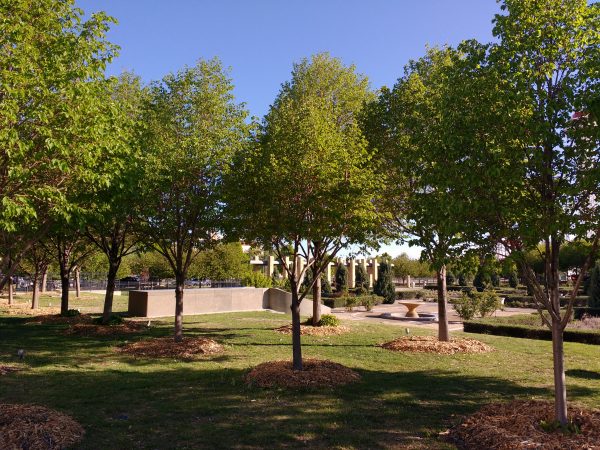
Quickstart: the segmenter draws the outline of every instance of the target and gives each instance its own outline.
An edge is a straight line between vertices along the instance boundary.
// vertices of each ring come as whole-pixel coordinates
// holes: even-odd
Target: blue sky
[[[103,10],[119,21],[109,33],[109,40],[121,46],[120,55],[108,69],[108,74],[117,74],[124,70],[134,71],[147,82],[160,79],[166,74],[195,63],[200,58],[219,57],[231,70],[237,100],[245,103],[251,114],[260,117],[266,113],[282,83],[288,79],[294,62],[318,52],[327,51],[349,64],[354,64],[359,72],[368,76],[374,89],[386,85],[391,86],[400,77],[407,62],[423,55],[427,45],[454,45],[465,39],[474,38],[483,42],[492,40],[492,18],[501,11],[495,0],[230,0],[77,0],[77,5],[87,13]],[[394,255],[407,250],[411,256],[418,256],[419,250],[394,247],[382,249]]]

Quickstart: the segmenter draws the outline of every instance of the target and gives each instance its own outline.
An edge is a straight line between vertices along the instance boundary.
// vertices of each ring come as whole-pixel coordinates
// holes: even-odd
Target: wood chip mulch
[[[452,339],[448,342],[440,341],[435,337],[431,336],[405,336],[380,345],[384,348],[392,351],[411,352],[435,353],[440,354],[450,355],[458,353],[486,353],[492,351],[492,348],[482,342],[472,339]]]
[[[33,405],[5,404],[0,404],[0,448],[5,449],[52,450],[63,449],[73,445],[80,441],[85,432],[81,425],[68,415],[59,412],[45,407]]]
[[[43,315],[37,316],[27,320],[26,322],[32,324],[66,324],[73,325],[78,324],[91,323],[93,319],[92,317],[86,314],[82,314],[77,316],[73,316],[69,317],[58,314],[47,314]]]
[[[498,450],[526,449],[547,450],[596,450],[600,449],[600,411],[580,408],[572,406],[568,408],[568,416],[570,421],[579,428],[579,433],[564,433],[559,429],[555,431],[545,431],[541,426],[542,421],[549,423],[554,422],[554,406],[552,402],[531,400],[492,404],[486,406],[476,413],[468,417],[460,424],[449,431],[448,438],[462,450],[477,450],[481,449]]]
[[[148,328],[141,323],[127,321],[117,325],[100,325],[88,323],[82,323],[74,324],[64,331],[64,334],[79,336],[110,336],[128,334],[138,333],[142,331],[146,331]]]
[[[331,387],[348,384],[360,380],[360,375],[352,369],[337,363],[327,360],[303,359],[303,371],[293,371],[291,361],[271,361],[260,364],[252,369],[245,377],[245,381],[249,385],[268,388],[273,387],[299,388],[312,387]]]
[[[339,335],[347,332],[350,330],[344,326],[309,326],[301,325],[301,335],[326,336]],[[276,332],[283,334],[292,334],[292,325],[290,324],[275,329]]]
[[[11,373],[16,372],[21,370],[21,368],[15,366],[9,365],[0,365],[0,376],[6,375]]]
[[[138,357],[151,358],[174,358],[188,360],[196,359],[202,356],[217,354],[224,351],[223,346],[212,339],[200,337],[184,337],[182,342],[175,342],[173,337],[162,337],[142,340],[127,344],[117,349],[118,352]]]

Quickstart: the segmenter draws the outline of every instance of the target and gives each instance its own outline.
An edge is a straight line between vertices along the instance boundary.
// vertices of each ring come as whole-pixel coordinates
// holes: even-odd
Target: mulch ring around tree
[[[394,351],[407,352],[412,352],[433,353],[449,355],[460,353],[485,353],[490,352],[494,349],[479,341],[472,339],[452,339],[448,342],[440,341],[435,337],[431,336],[405,336],[380,345],[383,348]]]
[[[40,324],[44,325],[51,324],[67,324],[72,325],[79,324],[92,323],[93,319],[92,317],[86,314],[81,314],[73,316],[63,316],[59,314],[48,314],[36,316],[26,320],[26,323],[31,324]]]
[[[81,425],[68,415],[59,412],[45,407],[33,405],[5,404],[0,404],[0,448],[7,449],[50,450],[67,448],[79,442],[85,433]]]
[[[173,337],[162,337],[158,338],[147,339],[127,344],[118,348],[118,352],[138,357],[149,358],[174,358],[178,359],[191,360],[199,358],[203,356],[218,354],[224,351],[223,346],[212,339],[200,337],[184,337],[181,342],[175,342]]]
[[[570,431],[565,432],[553,425],[555,421],[554,405],[552,402],[531,400],[492,404],[486,406],[449,431],[448,438],[462,450],[474,450],[485,449],[496,450],[529,449],[543,450],[582,449],[600,449],[600,411],[580,408],[572,406],[568,408],[568,416],[572,426]]]
[[[245,377],[245,381],[248,385],[268,388],[273,387],[298,388],[313,387],[331,387],[348,384],[360,380],[360,375],[352,369],[337,363],[327,360],[305,359],[303,362],[303,371],[293,371],[291,361],[271,361],[260,364],[252,369]]]
[[[16,366],[10,365],[1,365],[0,363],[0,376],[6,375],[22,370],[21,368]]]
[[[349,328],[342,326],[319,326],[301,325],[301,335],[326,336],[339,335],[348,332]],[[275,329],[276,332],[283,334],[292,334],[292,325],[290,324]]]
[[[111,325],[102,325],[91,323],[78,323],[71,326],[64,331],[64,334],[79,336],[110,336],[128,334],[137,333],[148,330],[147,326],[138,322],[126,321],[121,324]]]

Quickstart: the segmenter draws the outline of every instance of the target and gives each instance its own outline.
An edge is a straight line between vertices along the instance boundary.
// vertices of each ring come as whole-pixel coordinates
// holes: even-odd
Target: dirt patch
[[[63,332],[65,334],[79,336],[111,336],[138,333],[149,329],[145,325],[135,322],[126,321],[124,323],[116,325],[101,325],[90,323],[79,323],[73,325]]]
[[[305,359],[303,362],[303,371],[293,371],[291,361],[271,361],[260,364],[254,368],[246,375],[245,380],[247,384],[262,387],[285,387],[292,388],[315,387],[331,387],[351,383],[360,380],[360,375],[352,369],[337,363],[327,360]]]
[[[69,447],[80,441],[84,434],[84,430],[79,423],[69,416],[54,410],[40,406],[32,405],[0,404],[0,448],[7,449],[47,450],[62,449]]]
[[[6,375],[12,373],[22,370],[21,368],[15,366],[9,365],[0,365],[0,376]]]
[[[301,335],[325,336],[338,335],[348,332],[350,330],[344,326],[316,326],[318,327],[301,325]],[[292,325],[290,324],[275,329],[276,332],[283,334],[292,334]]]
[[[176,358],[188,360],[196,359],[202,356],[216,354],[223,352],[223,346],[211,339],[199,337],[200,338],[184,337],[182,342],[175,342],[173,337],[163,337],[143,340],[125,345],[118,348],[118,352],[138,357],[161,358]]]
[[[449,355],[459,353],[486,353],[492,351],[492,348],[481,342],[473,339],[452,339],[448,342],[440,341],[435,337],[431,336],[405,336],[383,344],[380,346],[386,349],[394,351],[411,352],[416,352],[445,354]]]
[[[33,324],[71,324],[69,325],[92,323],[92,317],[86,314],[81,314],[77,316],[62,316],[59,314],[46,314],[31,318],[26,320],[26,323]]]
[[[542,423],[550,424],[554,422],[554,404],[546,401],[515,401],[511,402],[487,405],[478,412],[468,417],[460,424],[450,430],[449,437],[460,449],[471,450],[488,449],[492,450],[527,449],[545,450],[578,449],[600,449],[600,411],[572,407],[568,408],[569,418],[578,431],[574,433],[564,433],[559,430],[552,431],[544,430]]]

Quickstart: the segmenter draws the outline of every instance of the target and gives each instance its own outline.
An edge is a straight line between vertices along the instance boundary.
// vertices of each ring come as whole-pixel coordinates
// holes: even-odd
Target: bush
[[[272,283],[273,281],[271,277],[268,277],[259,271],[254,271],[242,278],[242,284],[243,286],[259,288],[268,288],[272,287]]]
[[[491,314],[502,307],[500,299],[494,291],[489,290],[482,292],[466,292],[455,302],[454,306],[459,316],[464,320],[471,320],[477,315],[483,318],[484,317]]]
[[[313,277],[312,270],[308,269],[310,270],[306,270],[304,278],[302,285],[304,289],[306,289],[310,287],[313,281]]]
[[[458,276],[458,282],[459,286],[461,286],[465,287],[468,285],[468,281],[466,276],[464,273],[460,273]]]
[[[119,325],[123,324],[124,320],[120,315],[112,314],[111,314],[108,321],[106,325],[111,326]],[[94,319],[93,322],[95,324],[102,325],[102,316],[99,317]]]
[[[66,317],[76,317],[81,315],[80,311],[76,309],[70,309],[63,315]]]
[[[419,299],[423,297],[423,292],[420,290],[404,290],[396,293],[396,298],[399,299],[403,300],[410,299]]]
[[[452,272],[448,271],[447,270],[446,277],[446,281],[447,285],[454,285],[456,280],[455,276]]]
[[[590,277],[589,286],[588,290],[589,294],[588,306],[592,308],[600,308],[600,261],[598,261],[591,272]]]
[[[328,314],[322,314],[321,318],[317,324],[317,326],[322,326],[337,327],[341,324],[340,320],[336,316]]]
[[[361,293],[367,293],[369,288],[369,281],[367,273],[363,265],[360,264],[356,266],[355,277],[355,285],[356,289],[360,290]]]
[[[490,276],[481,270],[479,270],[475,276],[473,283],[473,285],[477,290],[479,292],[483,292],[486,288],[490,286],[491,282],[491,280]]]
[[[578,307],[574,308],[574,319],[576,320],[580,320],[584,317],[582,316],[600,317],[600,308],[582,307]]]
[[[347,294],[348,290],[348,279],[347,281],[348,273],[346,267],[342,264],[338,264],[336,268],[335,277],[335,281],[336,291]]]
[[[323,302],[325,305],[331,308],[336,308],[345,307],[351,309],[357,306],[363,306],[367,307],[383,303],[383,298],[375,295],[365,295],[363,296],[345,296],[329,298],[324,299]]]
[[[391,267],[388,262],[382,261],[379,267],[378,278],[375,284],[374,289],[375,294],[384,298],[384,303],[393,304],[396,298],[394,285],[392,279]]]
[[[332,295],[332,290],[331,285],[324,276],[321,279],[321,290],[322,296],[328,296]]]
[[[519,280],[518,273],[513,271],[509,274],[508,279],[509,286],[512,288],[517,288],[518,286]]]
[[[494,287],[499,287],[500,285],[500,278],[499,274],[494,272],[490,276],[491,285]]]

